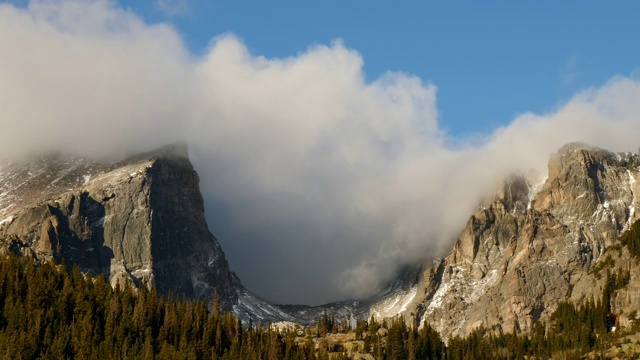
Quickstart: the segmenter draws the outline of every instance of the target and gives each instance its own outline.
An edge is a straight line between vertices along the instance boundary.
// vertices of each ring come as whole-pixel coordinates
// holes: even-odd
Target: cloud
[[[161,12],[168,16],[173,16],[184,15],[189,13],[190,9],[189,0],[156,0],[155,5]]]
[[[576,53],[567,59],[562,70],[560,74],[560,80],[561,86],[569,88],[576,84],[580,77],[579,68],[581,63],[580,58]]]
[[[129,12],[116,8],[107,1],[85,2],[33,2],[24,10],[5,5],[0,6],[0,38],[3,55],[0,59],[0,104],[3,120],[3,151],[10,152],[47,148],[63,145],[75,150],[96,154],[135,144],[140,148],[159,142],[166,142],[173,138],[172,131],[181,131],[175,124],[175,119],[181,119],[190,98],[191,60],[175,31],[166,25],[148,25]]]
[[[232,266],[247,287],[270,300],[285,303],[318,303],[360,296],[393,275],[400,266],[447,252],[480,199],[506,174],[516,169],[545,171],[548,155],[566,142],[580,140],[617,151],[637,150],[640,125],[640,82],[617,76],[600,88],[586,89],[548,114],[523,114],[481,139],[453,139],[438,126],[437,86],[409,74],[390,72],[371,82],[365,80],[361,55],[338,40],[328,45],[315,45],[289,58],[267,58],[250,53],[242,41],[230,33],[215,37],[203,57],[189,53],[176,31],[169,24],[151,24],[107,1],[36,1],[23,8],[0,4],[0,105],[3,128],[0,137],[0,152],[9,156],[58,147],[95,156],[121,156],[127,152],[149,149],[177,139],[189,141],[192,159],[200,175],[210,228],[222,244]]]

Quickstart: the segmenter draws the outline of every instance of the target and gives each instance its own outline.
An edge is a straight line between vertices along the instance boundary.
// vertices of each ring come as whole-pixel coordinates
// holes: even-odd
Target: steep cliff
[[[579,143],[565,145],[550,158],[547,178],[542,184],[532,184],[525,176],[515,175],[505,180],[493,197],[489,199],[471,216],[450,254],[425,271],[416,287],[419,294],[403,314],[414,314],[422,322],[430,323],[447,338],[457,335],[465,335],[478,326],[508,332],[529,330],[535,321],[547,319],[560,301],[571,299],[577,302],[601,296],[604,280],[595,278],[590,269],[601,260],[603,251],[616,242],[619,236],[636,218],[638,185],[635,181],[640,165],[636,154],[618,154]]]
[[[277,309],[244,289],[235,275],[230,271],[224,254],[218,242],[210,232],[205,221],[203,200],[198,187],[199,179],[189,160],[186,145],[171,145],[112,164],[96,162],[66,155],[50,155],[7,164],[0,168],[0,251],[20,253],[42,260],[52,259],[78,265],[82,271],[106,275],[113,284],[125,281],[138,286],[142,284],[155,285],[159,293],[188,298],[201,298],[212,299],[217,293],[224,309],[235,309],[242,315],[269,320],[289,319]]]

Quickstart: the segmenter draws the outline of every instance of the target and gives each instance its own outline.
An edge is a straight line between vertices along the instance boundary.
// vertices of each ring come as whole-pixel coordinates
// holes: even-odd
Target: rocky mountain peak
[[[150,151],[146,152],[137,153],[127,157],[123,160],[122,160],[115,163],[110,167],[115,168],[140,162],[150,161],[162,159],[169,160],[184,160],[189,161],[189,153],[188,144],[182,140],[177,142],[171,143],[154,149]]]
[[[279,320],[288,319],[274,307],[244,289],[235,275],[229,269],[225,256],[218,242],[208,229],[204,214],[204,204],[199,188],[199,179],[189,159],[186,143],[176,143],[115,162],[100,162],[63,154],[34,156],[0,166],[0,252],[11,252],[33,257],[41,261],[56,260],[78,265],[83,272],[106,275],[113,285],[125,282],[136,286],[155,285],[159,293],[186,298],[201,298],[212,299],[217,293],[225,310],[236,309],[246,316],[245,303],[255,306],[253,317]]]
[[[584,299],[599,293],[590,279],[589,268],[600,261],[605,248],[615,243],[621,233],[635,221],[638,189],[635,179],[640,169],[637,154],[615,153],[582,143],[572,143],[564,146],[550,156],[547,178],[542,184],[534,184],[523,174],[510,175],[498,186],[494,195],[486,199],[468,221],[449,255],[432,267],[426,269],[418,286],[424,289],[424,296],[417,298],[407,312],[417,314],[421,321],[430,323],[446,338],[457,335],[463,335],[480,326],[506,331],[528,331],[536,320],[545,320],[555,308],[558,302],[570,298]]]
[[[610,229],[616,233],[620,232],[636,213],[630,213],[635,207],[635,195],[637,186],[635,179],[640,164],[636,154],[624,153],[616,153],[579,143],[573,143],[564,146],[556,153],[551,155],[549,163],[549,174],[548,179],[533,201],[531,206],[538,211],[550,210],[556,217],[561,218],[587,221],[594,216],[607,214],[611,216],[616,229]]]

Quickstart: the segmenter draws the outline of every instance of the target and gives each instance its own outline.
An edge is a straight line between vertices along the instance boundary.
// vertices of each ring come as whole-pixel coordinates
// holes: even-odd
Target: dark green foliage
[[[627,286],[630,280],[630,273],[628,270],[624,270],[620,269],[617,273],[612,273],[608,269],[606,275],[606,280],[605,285],[603,289],[602,302],[603,307],[602,310],[602,314],[605,316],[611,312],[611,308],[610,304],[611,298],[615,291],[623,288]]]
[[[640,258],[640,221],[635,221],[629,229],[620,236],[621,243],[627,247],[632,256],[636,258]]]
[[[564,302],[560,303],[558,307],[551,317],[552,331],[549,332],[548,337],[552,350],[560,350],[577,349],[585,352],[594,348],[598,336],[605,336],[606,330],[604,308],[601,303],[596,303],[593,301],[589,301],[583,306],[577,309],[573,304]]]
[[[318,354],[309,344],[300,346],[295,343],[295,336],[289,333],[282,333],[261,327],[245,326],[231,313],[221,314],[216,300],[211,311],[205,301],[176,301],[172,298],[158,297],[155,289],[149,290],[144,286],[137,290],[128,287],[112,289],[102,276],[95,278],[83,275],[76,266],[69,274],[63,267],[48,263],[35,265],[30,259],[10,256],[0,259],[0,352],[3,358],[20,359],[125,359],[283,359],[324,359],[327,354]]]
[[[414,340],[415,346],[415,359],[440,359],[445,349],[444,344],[438,332],[434,330],[431,326],[427,324],[420,329],[417,334],[413,333],[412,336],[416,339]]]
[[[559,304],[555,312],[551,315],[549,327],[545,328],[541,322],[537,322],[529,334],[519,335],[490,332],[484,329],[479,329],[473,332],[465,338],[457,337],[450,339],[447,349],[447,359],[521,359],[526,357],[541,358],[550,358],[557,355],[561,358],[581,358],[581,354],[597,349],[609,335],[606,331],[604,306],[591,300],[579,308],[570,303],[564,302]]]
[[[396,360],[405,359],[413,360],[424,359],[441,359],[444,354],[445,347],[439,334],[427,324],[418,330],[417,324],[410,326],[400,317],[391,320],[389,324],[384,323],[380,325],[373,316],[369,322],[365,321],[358,321],[356,328],[356,338],[364,340],[364,351],[373,354],[376,359]]]
[[[604,269],[610,269],[614,267],[615,263],[613,259],[610,254],[607,254],[604,260],[599,261],[599,262],[592,267],[589,271],[594,274],[597,279],[601,279],[601,271]]]
[[[339,325],[336,321],[334,316],[329,316],[325,310],[322,315],[318,321],[318,325],[317,328],[319,336],[323,336],[329,333],[337,333],[339,329]]]

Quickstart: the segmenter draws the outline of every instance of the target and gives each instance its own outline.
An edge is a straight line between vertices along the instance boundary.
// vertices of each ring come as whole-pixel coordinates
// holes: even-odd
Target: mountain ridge
[[[594,266],[605,262],[605,253],[622,266],[632,267],[635,262],[624,248],[618,254],[610,250],[620,235],[635,222],[640,190],[635,180],[640,170],[640,161],[636,154],[611,152],[582,143],[569,143],[550,156],[547,176],[541,184],[521,172],[506,177],[492,196],[487,197],[470,217],[448,254],[436,261],[406,268],[386,286],[369,298],[343,301],[316,306],[270,304],[242,286],[239,278],[230,270],[222,249],[206,225],[203,200],[198,187],[199,179],[189,160],[187,144],[173,144],[117,162],[92,162],[78,157],[46,156],[0,166],[0,251],[77,263],[84,271],[106,274],[113,284],[126,281],[135,285],[154,284],[162,294],[173,293],[186,298],[212,298],[217,293],[224,310],[232,310],[244,321],[313,323],[325,311],[354,323],[356,319],[404,317],[407,322],[430,323],[445,339],[468,334],[479,326],[505,332],[528,332],[536,321],[548,319],[558,302],[568,299],[577,303],[600,296],[605,281],[591,272]],[[632,273],[628,290],[621,291],[612,300],[613,308],[629,312],[640,305],[633,295],[640,290],[640,278]]]
[[[522,175],[509,176],[498,189],[494,197],[482,204],[470,218],[450,253],[437,266],[426,271],[420,286],[425,288],[426,295],[413,306],[422,323],[429,323],[441,333],[445,339],[458,335],[464,336],[480,326],[505,332],[529,331],[537,320],[546,320],[560,301],[571,299],[577,302],[600,297],[604,283],[592,280],[588,270],[601,259],[602,251],[616,243],[618,238],[636,219],[635,208],[638,203],[636,178],[639,168],[638,155],[629,153],[614,153],[581,143],[572,143],[564,146],[550,157],[547,179],[541,187],[536,188]]]

